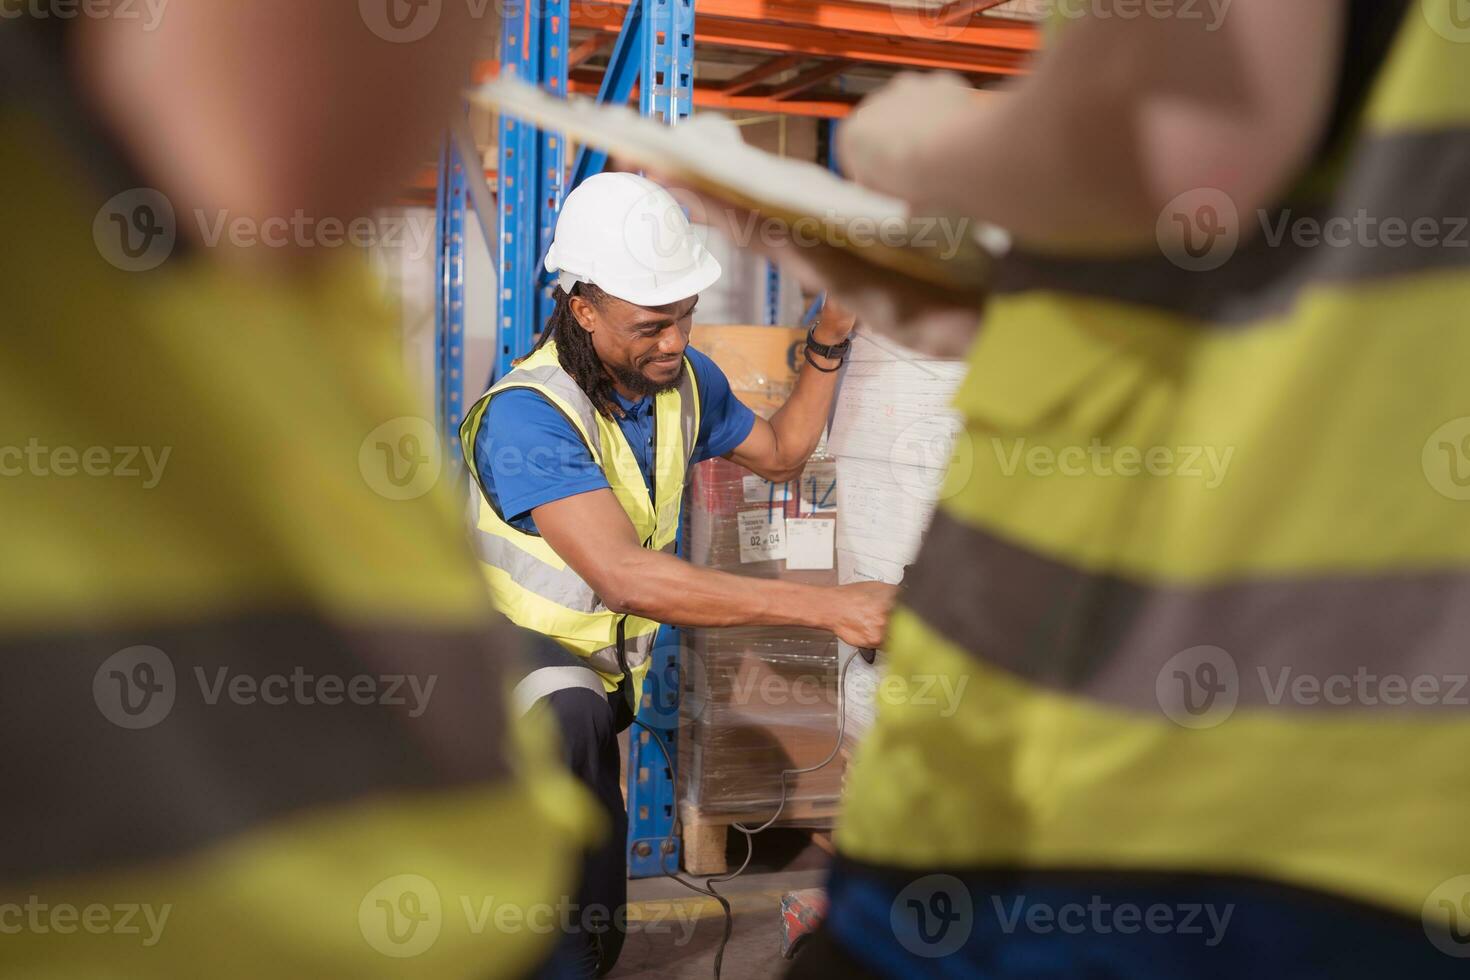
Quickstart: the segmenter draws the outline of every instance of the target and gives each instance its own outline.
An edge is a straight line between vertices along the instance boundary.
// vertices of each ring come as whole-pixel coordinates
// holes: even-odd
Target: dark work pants
[[[571,926],[558,943],[556,961],[573,976],[599,977],[611,970],[620,954],[625,937],[627,880],[626,845],[628,819],[621,789],[618,735],[632,723],[631,703],[623,690],[606,696],[583,686],[557,690],[541,698],[531,710],[552,712],[559,730],[565,765],[594,795],[607,815],[609,833],[603,841],[584,856],[582,880],[568,917]],[[580,664],[574,656],[541,637],[533,659],[541,663]]]

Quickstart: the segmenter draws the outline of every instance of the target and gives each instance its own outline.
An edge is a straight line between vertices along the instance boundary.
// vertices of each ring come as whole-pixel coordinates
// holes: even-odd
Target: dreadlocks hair
[[[614,397],[613,381],[594,349],[590,333],[579,324],[571,308],[571,297],[578,296],[600,308],[608,294],[592,283],[579,282],[568,292],[558,285],[555,291],[556,305],[540,338],[533,349],[532,354],[551,340],[555,340],[558,359],[561,365],[587,395],[599,412],[610,420],[624,414]]]

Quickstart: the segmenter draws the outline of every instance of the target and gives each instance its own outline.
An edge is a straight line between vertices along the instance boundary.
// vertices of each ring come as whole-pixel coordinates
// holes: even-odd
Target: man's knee
[[[605,696],[583,688],[573,688],[556,692],[544,698],[536,708],[551,711],[562,740],[563,757],[570,769],[585,778],[607,764],[610,757],[615,762],[617,758],[617,742],[612,709]]]

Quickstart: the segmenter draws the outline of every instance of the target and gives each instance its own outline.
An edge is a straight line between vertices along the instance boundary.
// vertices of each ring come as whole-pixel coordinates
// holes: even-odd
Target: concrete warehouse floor
[[[723,957],[723,980],[763,980],[784,975],[789,965],[780,953],[779,904],[783,893],[822,885],[827,855],[812,843],[807,832],[776,828],[757,836],[751,867],[740,877],[716,888],[730,900],[734,914],[734,932]],[[705,979],[712,976],[713,958],[723,931],[724,920],[719,904],[664,877],[629,881],[629,935],[616,969],[608,977],[623,980]],[[744,838],[731,832],[730,853],[732,870],[744,858]]]

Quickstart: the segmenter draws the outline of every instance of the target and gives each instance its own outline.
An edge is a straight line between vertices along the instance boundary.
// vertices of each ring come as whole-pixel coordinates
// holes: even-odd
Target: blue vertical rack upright
[[[764,324],[768,326],[776,326],[780,320],[780,308],[781,304],[780,295],[781,279],[779,266],[768,259],[765,263],[764,301]]]
[[[538,259],[545,254],[564,192],[565,150],[561,133],[544,132],[509,115],[500,116],[498,172],[499,194],[498,343],[493,374],[496,379],[509,371],[515,358],[525,355],[551,312],[553,301],[549,287],[542,286]],[[507,0],[503,15],[499,70],[563,96],[567,87],[568,0]]]
[[[835,137],[838,124],[836,120],[824,119],[819,122],[817,137],[818,158],[831,171],[841,177],[841,169],[837,158]],[[815,320],[825,303],[826,295],[825,291],[816,296],[803,315],[801,325],[805,327]]]
[[[679,864],[680,844],[673,834],[677,804],[677,781],[674,769],[665,762],[661,749],[650,741],[649,728],[654,731],[677,760],[680,689],[678,629],[664,626],[657,635],[637,717],[648,728],[635,728],[629,740],[629,817],[628,858],[631,877],[651,877]],[[694,0],[640,0],[643,13],[640,106],[642,113],[675,126],[690,115],[693,106]]]
[[[462,160],[453,138],[447,138],[441,152],[436,212],[436,228],[439,247],[436,253],[436,423],[447,450],[444,454],[452,474],[458,474],[463,467],[461,454],[455,451],[458,427],[464,411],[465,267],[465,222],[470,174],[466,168],[475,162]],[[474,178],[484,181],[483,174],[475,173]]]
[[[541,262],[550,247],[557,217],[566,189],[566,161],[564,136],[556,132],[540,131],[536,169],[536,204],[538,227],[535,255],[536,263],[531,272],[536,283],[533,334],[543,329],[555,306],[554,285],[540,280],[544,270]],[[568,76],[569,0],[537,0],[541,7],[540,37],[541,61],[539,68],[541,84],[555,96],[566,98]],[[525,349],[516,352],[516,356],[524,355]]]

